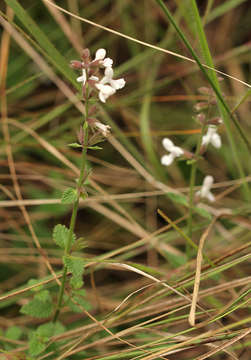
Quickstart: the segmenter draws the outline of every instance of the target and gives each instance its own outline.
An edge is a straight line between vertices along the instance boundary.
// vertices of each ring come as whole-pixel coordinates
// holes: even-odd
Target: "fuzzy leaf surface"
[[[56,244],[63,249],[65,249],[65,248],[69,234],[69,230],[66,226],[61,224],[57,224],[54,228],[53,233],[53,239]],[[71,242],[72,244],[76,237],[74,233],[71,240]]]

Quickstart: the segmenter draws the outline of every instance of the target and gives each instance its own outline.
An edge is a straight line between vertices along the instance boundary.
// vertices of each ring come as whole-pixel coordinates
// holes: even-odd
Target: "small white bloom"
[[[77,78],[77,82],[82,82],[83,84],[84,85],[85,85],[87,77],[86,72],[86,70],[84,69],[82,69],[82,75],[81,76]]]
[[[207,198],[210,202],[214,202],[215,200],[215,198],[213,194],[212,194],[210,190],[214,181],[213,177],[209,175],[205,177],[203,181],[203,186],[202,184],[201,190],[197,191],[196,194],[196,195],[201,197],[202,198]]]
[[[99,80],[100,79],[96,76],[92,75],[89,79],[90,80],[98,82]]]
[[[175,158],[180,156],[184,154],[184,151],[179,147],[175,146],[171,140],[167,138],[164,138],[162,142],[163,145],[166,150],[170,152],[170,153],[171,154],[162,156],[161,161],[162,165],[168,166],[172,163]]]
[[[98,90],[99,90],[99,98],[101,102],[105,103],[108,97],[109,97],[115,93],[117,91],[114,88],[109,85],[104,85],[100,83],[98,83],[95,85]]]
[[[108,125],[106,125],[102,123],[97,121],[97,122],[94,123],[95,127],[99,129],[103,136],[106,137],[109,135],[111,127]]]
[[[94,61],[95,61],[99,60],[101,65],[102,65],[106,68],[107,67],[111,67],[113,63],[113,60],[110,58],[105,58],[106,54],[106,50],[101,48],[102,49],[98,49],[96,52]]]
[[[221,146],[221,139],[218,133],[217,132],[217,127],[213,125],[209,125],[206,135],[203,136],[202,141],[202,146],[206,146],[211,143],[215,148],[220,148]]]
[[[105,71],[105,75],[100,82],[100,84],[109,84],[116,90],[123,88],[125,85],[125,80],[122,78],[115,80],[113,79],[113,75],[114,73],[112,68],[110,67],[106,67]]]
[[[112,67],[113,63],[113,60],[110,58],[105,58],[102,62],[102,64],[105,68],[110,67]]]
[[[97,50],[95,54],[95,58],[94,61],[98,60],[102,60],[104,59],[106,54],[106,50],[102,48],[101,48]]]

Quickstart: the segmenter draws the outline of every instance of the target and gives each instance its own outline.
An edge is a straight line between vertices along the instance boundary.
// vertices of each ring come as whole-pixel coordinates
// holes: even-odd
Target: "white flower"
[[[110,58],[105,58],[106,54],[106,50],[101,48],[102,49],[98,49],[96,52],[94,61],[98,61],[99,59],[101,66],[102,64],[105,68],[107,67],[111,67],[113,63],[113,60]]]
[[[109,135],[111,127],[108,125],[106,125],[102,123],[97,121],[97,122],[94,123],[94,126],[99,129],[99,130],[104,137],[107,137]]]
[[[220,148],[221,146],[221,139],[218,133],[217,132],[217,127],[213,125],[209,125],[206,135],[203,136],[202,141],[202,146],[206,146],[211,143],[215,148]]]
[[[114,88],[109,85],[104,85],[100,83],[98,83],[95,85],[98,90],[99,90],[99,98],[101,102],[105,103],[108,97],[109,97],[115,93],[117,91]]]
[[[87,77],[86,72],[86,70],[84,69],[82,69],[82,75],[81,76],[77,78],[77,82],[82,82],[84,87],[84,85],[85,85]]]
[[[125,80],[122,78],[115,80],[113,79],[113,75],[114,73],[112,68],[111,67],[107,67],[105,70],[105,75],[100,82],[100,84],[109,84],[116,90],[123,88],[125,85]]]
[[[196,195],[201,197],[202,198],[207,198],[210,202],[214,202],[215,200],[215,198],[213,194],[212,194],[210,190],[214,181],[213,177],[209,175],[205,177],[203,181],[203,186],[202,184],[201,190],[197,191],[196,194]]]
[[[162,142],[163,145],[166,150],[170,152],[170,153],[171,154],[162,156],[161,161],[162,165],[168,166],[172,163],[175,158],[180,156],[184,154],[184,151],[179,147],[175,146],[171,140],[167,138],[164,138]]]

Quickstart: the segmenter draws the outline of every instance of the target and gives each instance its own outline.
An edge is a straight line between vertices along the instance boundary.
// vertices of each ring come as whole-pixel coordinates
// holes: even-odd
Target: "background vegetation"
[[[0,359],[235,359],[248,360],[250,341],[250,168],[250,53],[251,47],[250,28],[251,10],[250,1],[238,0],[176,1],[130,0],[65,0],[53,2],[57,7],[50,6],[48,0],[34,1],[4,0],[0,5],[1,38],[0,67],[1,114],[0,229],[1,244],[0,255]],[[114,61],[116,77],[124,77],[127,86],[100,108],[100,119],[112,127],[112,135],[102,145],[102,150],[88,152],[88,166],[91,172],[87,186],[88,198],[82,201],[78,215],[76,233],[78,237],[84,237],[87,246],[76,254],[85,260],[84,285],[80,293],[67,297],[56,327],[52,329],[53,310],[59,288],[54,276],[61,276],[63,251],[52,241],[52,230],[57,223],[68,225],[71,213],[71,205],[62,204],[60,198],[66,188],[74,185],[79,173],[80,152],[66,145],[76,141],[76,135],[83,117],[83,104],[74,97],[81,99],[80,85],[75,81],[78,74],[69,67],[70,60],[80,58],[83,49],[88,47],[93,53],[102,46]],[[165,152],[161,143],[163,137],[170,137],[175,144],[195,153],[201,132],[201,125],[196,119],[195,105],[208,98],[198,90],[202,87],[214,87],[219,107],[210,107],[210,114],[223,117],[224,122],[219,129],[223,145],[218,151],[210,145],[205,155],[196,162],[195,190],[201,185],[205,175],[211,174],[215,180],[212,191],[216,197],[215,203],[209,205],[205,200],[192,211],[189,195],[191,191],[191,164],[183,160],[174,162],[170,167],[162,167],[159,159]],[[192,299],[196,302],[195,326],[188,321]],[[197,267],[196,283],[200,282],[197,301],[192,297]],[[204,241],[201,275],[197,254]],[[201,63],[224,73],[219,75],[205,67]]]

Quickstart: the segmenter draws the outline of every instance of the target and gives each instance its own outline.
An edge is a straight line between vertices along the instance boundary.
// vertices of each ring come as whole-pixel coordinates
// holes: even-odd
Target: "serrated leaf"
[[[174,193],[169,192],[168,194],[167,192],[167,196],[175,203],[178,203],[183,205],[188,206],[188,202],[186,197],[182,195]]]
[[[32,286],[37,284],[41,282],[41,280],[34,279],[30,279],[27,284],[28,286]],[[43,285],[39,285],[39,286],[32,288],[31,291],[36,292],[41,291],[43,289]]]
[[[82,237],[80,238],[78,238],[75,242],[72,248],[72,251],[78,251],[88,246],[84,238]]]
[[[47,344],[41,341],[41,340],[36,333],[31,333],[29,341],[29,354],[32,356],[36,356],[43,352],[46,348]]]
[[[31,316],[37,318],[47,318],[51,316],[53,311],[53,304],[50,296],[48,290],[44,290],[39,293],[39,294],[35,295],[34,299],[32,300],[28,303],[23,306],[22,307],[20,311],[23,314]]]
[[[36,331],[36,333],[40,336],[44,338],[49,338],[54,335],[54,331],[55,327],[54,323],[50,322],[43,324],[38,327]]]
[[[69,234],[69,230],[66,226],[61,224],[57,224],[54,228],[53,233],[53,239],[57,245],[63,249],[65,249],[66,244],[68,239]],[[73,234],[71,241],[72,244],[76,238],[75,234]]]
[[[91,310],[91,305],[87,300],[82,297],[78,296],[74,296],[73,299],[74,301],[71,300],[71,298],[68,302],[68,305],[73,312],[79,313],[83,312],[82,308],[83,308],[88,311]]]
[[[67,270],[71,272],[72,274],[72,278],[70,282],[72,286],[72,287],[76,289],[81,287],[83,284],[82,276],[84,272],[84,268],[85,262],[82,258],[78,257],[70,256],[64,256],[63,259],[64,263],[67,268]]]
[[[77,197],[77,193],[76,189],[71,188],[67,188],[63,193],[61,199],[61,203],[64,204],[70,204],[76,201]]]
[[[80,148],[84,147],[80,144],[76,143],[72,143],[68,144],[69,147],[76,148]]]
[[[206,210],[200,207],[195,207],[194,210],[196,212],[201,216],[210,220],[212,219],[212,215]]]

